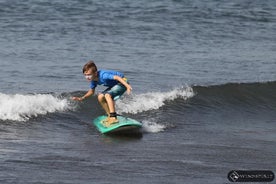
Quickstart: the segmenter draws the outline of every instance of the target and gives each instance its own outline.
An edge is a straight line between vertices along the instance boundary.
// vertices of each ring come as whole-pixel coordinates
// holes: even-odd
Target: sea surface
[[[220,0],[142,0],[138,1],[126,0],[103,1],[97,0],[0,0],[0,183],[7,184],[43,184],[142,183],[156,183],[223,184],[230,183],[226,175],[233,170],[270,170],[276,173],[276,8],[276,0]],[[82,67],[88,60],[94,60],[99,69],[109,69],[123,72],[130,82],[133,88],[132,94],[124,96],[116,102],[117,113],[139,120],[143,125],[139,135],[101,135],[92,123],[93,119],[104,113],[94,96],[82,102],[73,102],[71,96],[82,96],[89,88],[89,84],[82,75]],[[98,86],[97,93],[106,88]]]

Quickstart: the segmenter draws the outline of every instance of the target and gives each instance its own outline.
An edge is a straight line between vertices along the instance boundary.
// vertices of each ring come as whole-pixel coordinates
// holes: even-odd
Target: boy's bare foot
[[[104,120],[102,120],[103,125],[104,124],[109,121],[109,118],[111,117],[107,116]]]
[[[120,121],[116,118],[114,117],[110,117],[108,118],[107,119],[107,120],[103,122],[104,126],[107,127],[108,127],[119,122]]]

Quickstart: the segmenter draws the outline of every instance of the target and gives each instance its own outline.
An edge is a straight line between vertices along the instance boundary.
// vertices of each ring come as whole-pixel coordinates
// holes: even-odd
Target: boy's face
[[[85,71],[84,74],[85,78],[89,81],[91,81],[95,79],[96,75],[95,76],[96,72],[94,73],[93,74],[92,69],[89,69]]]

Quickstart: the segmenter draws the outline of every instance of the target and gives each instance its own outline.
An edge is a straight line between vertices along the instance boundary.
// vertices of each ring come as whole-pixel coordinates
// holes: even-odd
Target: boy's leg
[[[106,101],[108,105],[110,117],[109,118],[105,125],[107,126],[111,126],[110,125],[118,122],[118,120],[116,114],[115,107],[115,103],[110,94],[106,93],[104,96]]]
[[[103,94],[99,94],[98,96],[98,100],[102,107],[105,111],[109,118],[110,112],[107,101],[106,102],[105,95]]]
[[[109,109],[109,113],[115,112],[115,104],[110,94],[109,95],[108,93],[104,95],[104,97],[107,103]]]
[[[110,88],[109,88],[103,92],[104,94],[104,98],[106,102],[109,112],[109,117],[106,121],[105,126],[110,126],[111,124],[118,123],[118,121],[115,108],[115,104],[114,97],[121,96],[126,90],[126,89],[123,85],[119,84],[118,84]]]

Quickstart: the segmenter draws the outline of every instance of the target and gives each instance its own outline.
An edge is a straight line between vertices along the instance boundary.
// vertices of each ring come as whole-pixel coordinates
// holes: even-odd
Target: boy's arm
[[[72,97],[72,99],[77,101],[81,101],[90,96],[94,94],[95,90],[96,89],[90,89],[84,96],[80,97]]]
[[[114,80],[116,80],[123,84],[127,89],[127,93],[130,94],[132,89],[132,88],[124,79],[119,76],[115,75],[114,78]]]

